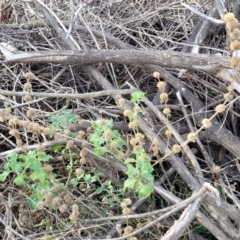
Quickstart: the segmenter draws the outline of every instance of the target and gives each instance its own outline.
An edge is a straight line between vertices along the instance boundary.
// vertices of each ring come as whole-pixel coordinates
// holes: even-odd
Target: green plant
[[[112,130],[113,126],[113,121],[111,118],[110,120],[100,119],[100,120],[93,121],[92,126],[94,130],[94,133],[89,135],[89,141],[93,144],[94,150],[94,152],[98,155],[103,155],[107,152],[110,152],[115,155],[115,154],[120,157],[121,157],[123,149],[122,149],[125,143],[121,136],[121,134],[116,130]]]
[[[18,154],[14,152],[10,153],[6,158],[6,162],[4,165],[4,170],[0,176],[0,181],[4,182],[11,173],[15,174],[14,175],[14,179],[13,181],[16,185],[25,187],[26,189],[31,191],[30,202],[29,202],[31,209],[35,209],[38,202],[44,198],[43,194],[40,193],[43,188],[47,191],[50,191],[53,182],[55,178],[55,175],[46,171],[43,164],[47,162],[54,157],[44,152],[34,150],[30,150],[27,154]]]
[[[56,114],[51,115],[48,119],[51,123],[50,128],[55,128],[59,130],[62,130],[66,124],[75,123],[77,122],[77,118],[76,114],[73,113],[72,110],[64,110]]]
[[[132,152],[135,154],[135,158],[128,158],[124,161],[128,169],[127,174],[128,178],[124,183],[124,190],[127,188],[134,189],[138,192],[138,197],[148,197],[152,192],[152,184],[154,180],[153,173],[152,175],[153,168],[151,164],[151,156],[148,154],[142,149],[135,151]]]
[[[135,154],[135,158],[128,158],[124,161],[128,169],[127,174],[128,178],[124,181],[124,191],[128,188],[133,189],[137,192],[139,197],[147,197],[151,194],[152,190],[152,185],[154,178],[152,173],[153,169],[151,165],[151,159],[150,155],[145,152],[142,145],[142,135],[138,131],[138,114],[143,112],[142,108],[138,105],[144,100],[145,96],[144,92],[135,92],[131,94],[131,102],[135,104],[134,111],[128,110],[124,110],[124,115],[127,116],[130,122],[129,124],[129,128],[133,129],[134,136],[130,142],[133,145],[134,149],[132,153]],[[99,155],[103,155],[108,152],[122,159],[125,157],[124,148],[125,143],[120,134],[118,130],[113,130],[113,120],[108,120],[103,119],[92,122],[94,133],[90,134],[89,140],[93,145],[95,153]],[[124,99],[120,99],[118,104],[122,105],[125,103]],[[99,192],[103,191],[101,186],[97,191]]]

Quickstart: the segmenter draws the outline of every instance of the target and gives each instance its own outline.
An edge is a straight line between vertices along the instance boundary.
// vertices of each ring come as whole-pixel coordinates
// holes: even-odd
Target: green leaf
[[[42,166],[42,164],[36,160],[36,161],[30,164],[28,168],[29,168],[37,172],[40,171],[40,170]]]
[[[60,144],[56,144],[58,145],[51,146],[50,149],[51,150],[55,152],[61,151],[61,150],[63,146]]]
[[[22,170],[25,164],[21,162],[17,162],[13,163],[11,162],[9,165],[9,166],[12,170],[13,171],[17,173],[20,173]]]
[[[135,103],[139,102],[144,101],[145,97],[145,93],[140,91],[136,92],[131,93],[131,102],[135,102]]]
[[[129,120],[132,121],[136,119],[136,115],[133,111],[128,117]]]
[[[4,165],[4,170],[10,172],[11,172],[10,167],[10,163],[8,162],[7,161]]]
[[[94,134],[90,134],[89,141],[95,146],[100,146],[105,142],[104,138],[95,133]]]
[[[120,136],[120,134],[118,130],[112,130],[111,133],[111,137],[114,138],[119,138]]]
[[[113,127],[113,119],[110,119],[106,121],[106,126],[108,129],[112,129]]]
[[[10,172],[5,171],[1,174],[0,175],[0,181],[3,182],[4,182],[10,173]]]
[[[153,190],[152,186],[147,184],[143,184],[138,190],[139,197],[145,197],[145,198],[149,197]]]
[[[30,196],[30,197],[28,201],[28,205],[31,211],[32,210],[36,210],[37,208],[38,202],[43,200],[44,198],[44,196],[37,191],[38,192],[36,192]]]
[[[102,156],[107,152],[107,149],[104,147],[96,147],[95,146],[94,151],[97,155]]]
[[[76,186],[79,182],[80,181],[76,178],[72,178],[74,179],[71,179],[70,184],[74,186]]]
[[[45,153],[46,152],[37,152],[38,160],[42,161],[47,162],[51,159],[53,159],[53,156],[50,155]]]
[[[116,144],[117,143],[118,148],[120,148],[121,149],[125,144],[124,140],[121,138],[116,138],[118,139],[115,139]]]
[[[59,113],[52,115],[47,119],[51,122],[51,126],[60,129],[62,129],[64,126],[65,125],[72,123],[76,123],[77,122],[77,118],[76,114],[73,113],[72,110],[71,110],[67,109],[69,110],[64,110]]]
[[[43,170],[40,171],[31,173],[29,177],[32,181],[36,181],[37,179],[40,183],[44,184],[47,180],[48,182],[48,177],[47,173]]]
[[[137,161],[133,158],[128,158],[125,160],[125,164],[131,163],[135,163]]]
[[[103,192],[104,191],[103,187],[98,187],[95,192],[97,193],[95,194],[99,194]]]
[[[128,171],[127,172],[128,178],[133,178],[134,176],[139,174],[139,173],[138,169],[129,164],[127,164]]]
[[[126,181],[125,179],[124,186],[124,191],[126,188],[133,189],[134,189],[135,182],[134,179],[127,179]]]
[[[14,180],[14,182],[15,184],[20,186],[21,185],[25,185],[26,183],[23,175],[21,175],[17,176]]]
[[[144,177],[146,177],[152,175],[153,167],[150,165],[152,164],[146,163],[143,165],[143,168],[141,168],[141,172]]]
[[[17,161],[18,155],[16,152],[13,152],[9,154],[6,156],[6,158],[8,162],[12,162]]]

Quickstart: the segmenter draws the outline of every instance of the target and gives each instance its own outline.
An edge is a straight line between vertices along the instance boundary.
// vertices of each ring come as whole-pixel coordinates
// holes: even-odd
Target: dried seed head
[[[19,138],[20,134],[18,130],[14,129],[12,129],[9,131],[9,135],[16,137],[14,138]]]
[[[61,139],[61,135],[59,133],[55,133],[53,136],[55,141],[56,139],[56,141],[60,139]]]
[[[41,145],[38,145],[36,148],[37,151],[42,152],[46,152],[46,150],[47,150],[45,146]]]
[[[125,100],[122,98],[120,98],[118,102],[119,106],[123,106],[125,104]]]
[[[221,167],[216,165],[213,165],[211,169],[212,172],[215,173],[219,173],[221,171]]]
[[[31,95],[27,94],[23,97],[23,100],[26,102],[32,101],[32,99]]]
[[[116,149],[118,145],[116,141],[111,141],[110,143],[110,147],[114,149]]]
[[[143,134],[139,133],[136,133],[135,137],[138,142],[139,140],[139,142],[144,138]]]
[[[134,110],[135,113],[140,113],[142,110],[140,106],[136,105],[133,110]]]
[[[133,151],[138,151],[142,149],[142,146],[141,145],[137,145],[133,147]]]
[[[78,217],[77,215],[72,213],[69,217],[69,219],[73,221],[77,221]]]
[[[24,75],[24,77],[28,80],[32,80],[34,78],[34,74],[31,72],[26,72]]]
[[[82,157],[82,159],[81,157],[79,161],[81,165],[85,165],[87,162],[86,158]]]
[[[157,79],[160,79],[160,73],[156,71],[153,72],[153,77]]]
[[[196,134],[194,133],[189,133],[187,137],[188,142],[196,142]]]
[[[202,120],[202,125],[206,128],[210,128],[212,125],[211,120],[210,120],[206,118]]]
[[[61,189],[59,185],[57,184],[53,184],[52,189],[51,187],[52,192],[56,193]]]
[[[63,204],[59,207],[59,211],[62,213],[66,212],[68,208],[66,204]]]
[[[24,84],[24,89],[27,90],[31,89],[32,88],[32,84],[28,81]]]
[[[132,129],[134,128],[134,125],[131,121],[128,125],[129,128]]]
[[[85,147],[89,147],[89,142],[85,141],[83,142],[82,143],[82,147],[84,148]]]
[[[232,51],[239,50],[240,48],[240,41],[236,40],[232,41],[234,42],[231,42],[230,46],[230,50]]]
[[[136,145],[138,142],[136,138],[132,138],[130,139],[130,143],[132,146],[136,146]]]
[[[16,118],[13,118],[8,121],[8,125],[11,127],[15,127],[18,123],[20,121]]]
[[[227,89],[230,93],[231,92],[235,89],[234,88],[232,84],[228,86]]]
[[[169,138],[173,135],[172,134],[171,130],[167,129],[165,132],[166,137]]]
[[[138,119],[135,119],[132,121],[135,126],[136,127],[137,127],[139,123]]]
[[[159,89],[159,90],[163,92],[165,87],[165,82],[163,81],[159,81],[157,85],[157,86]]]
[[[57,197],[59,196],[55,197],[52,199],[52,204],[55,206],[60,206],[62,200],[61,197]]]
[[[52,172],[53,168],[50,164],[45,164],[43,167],[44,170],[48,173]]]
[[[141,222],[138,222],[136,226],[138,228],[136,229],[141,229],[143,226]]]
[[[121,204],[121,206],[123,209],[128,206],[132,204],[132,200],[129,198],[123,199],[123,202]]]
[[[85,173],[84,169],[81,168],[77,168],[75,171],[76,175],[81,175]]]
[[[44,128],[43,131],[43,133],[45,136],[51,134],[51,130],[48,128]]]
[[[232,69],[236,69],[240,63],[240,58],[238,57],[232,57],[231,60],[231,67]]]
[[[21,139],[17,139],[16,142],[17,147],[22,147],[23,145],[23,143]]]
[[[68,140],[66,145],[69,149],[73,149],[74,148],[74,144],[75,144],[74,140]]]
[[[87,185],[85,183],[81,183],[79,186],[79,189],[84,192],[87,190]]]
[[[175,153],[179,153],[181,150],[181,146],[176,144],[174,146],[173,144],[172,151]]]
[[[163,113],[165,113],[163,114],[167,116],[170,115],[171,111],[169,108],[164,108]]]
[[[80,152],[79,156],[84,158],[85,157],[86,157],[88,153],[86,149],[82,149]]]
[[[125,111],[124,109],[123,115],[128,117],[133,113],[130,109],[126,109]]]
[[[157,152],[158,154],[159,148],[158,150],[158,146],[154,145],[153,147],[152,145],[152,150],[153,152]]]
[[[224,95],[224,99],[229,102],[230,101],[233,99],[233,95],[232,94],[228,92],[229,93],[225,93]]]
[[[66,194],[63,199],[64,199],[64,201],[68,203],[71,202],[72,199],[70,195]]]
[[[44,209],[44,201],[40,201],[37,203],[37,207],[39,210]]]
[[[236,28],[231,32],[230,33],[230,37],[235,40],[240,40],[240,30],[237,28]]]
[[[225,22],[234,21],[236,19],[234,14],[231,12],[227,13],[224,15],[224,20]]]
[[[73,204],[72,207],[72,211],[75,215],[76,212],[78,215],[79,208],[77,204]]]
[[[70,136],[70,130],[66,129],[63,131],[64,136],[65,135],[66,136]]]
[[[165,93],[161,93],[160,96],[160,103],[167,103],[168,99],[168,94],[164,92]]]
[[[156,138],[155,137],[152,141],[153,146],[154,145],[158,145],[158,139]]]
[[[130,208],[126,207],[122,209],[122,214],[125,215],[125,216],[130,214],[131,212]]]
[[[133,232],[133,227],[132,226],[128,226],[124,228],[124,232],[125,234],[129,234]]]
[[[217,113],[221,113],[225,111],[226,107],[224,104],[220,104],[216,106],[215,110]]]
[[[104,131],[103,136],[106,138],[104,139],[109,139],[111,135],[112,131],[109,129],[108,129]]]
[[[41,127],[38,123],[33,123],[32,126],[32,130],[34,133],[38,133],[40,131]]]
[[[106,124],[106,119],[100,119],[100,124],[101,126],[105,126]]]
[[[30,108],[27,112],[27,116],[30,118],[36,116],[36,109]]]
[[[227,22],[226,25],[226,26],[229,30],[231,32],[238,27],[238,21],[236,18],[235,20]]]
[[[46,193],[46,189],[42,189],[39,191],[41,195],[45,195]]]
[[[80,116],[77,117],[78,123],[81,127],[84,123],[85,121],[83,118],[82,120]]]
[[[83,138],[85,136],[85,132],[81,130],[82,131],[77,132],[79,133],[77,134]]]
[[[120,152],[119,151],[118,156],[120,159],[124,159],[125,157],[125,156],[124,152]]]
[[[10,109],[12,108],[6,108],[5,110],[4,108],[4,113],[6,117],[10,117],[8,116],[10,115],[12,110]]]

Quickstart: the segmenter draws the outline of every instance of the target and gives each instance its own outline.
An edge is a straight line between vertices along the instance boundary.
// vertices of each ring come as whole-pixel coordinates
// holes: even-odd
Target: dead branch
[[[214,73],[223,68],[230,68],[230,59],[225,57],[215,56],[217,55],[211,56],[203,54],[184,53],[169,51],[138,50],[99,50],[79,51],[74,50],[70,51],[63,51],[59,52],[55,51],[33,52],[29,53],[29,52],[14,53],[8,50],[0,44],[0,49],[4,55],[7,60],[3,62],[16,63],[44,63],[67,64],[88,64],[103,63],[128,64],[132,65],[139,64],[153,64],[164,67],[173,68],[181,68],[206,71],[210,73]]]

